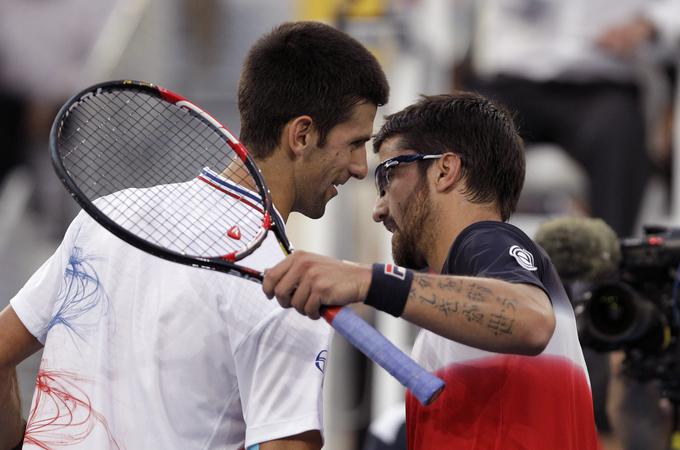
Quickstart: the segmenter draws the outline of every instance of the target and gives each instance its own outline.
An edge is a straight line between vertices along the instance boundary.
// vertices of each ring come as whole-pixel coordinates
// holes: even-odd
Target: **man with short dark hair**
[[[509,115],[500,107],[473,93],[427,97],[389,117],[373,141],[381,161],[375,173],[378,196],[373,217],[391,232],[394,262],[410,269],[381,263],[366,267],[298,251],[266,272],[263,288],[268,297],[276,296],[280,304],[317,319],[321,304],[336,305],[363,302],[422,327],[413,351],[415,359],[446,381],[446,389],[431,406],[422,406],[409,394],[407,398],[407,435],[410,449],[549,449],[585,450],[598,449],[588,377],[579,343],[573,311],[557,274],[545,252],[520,230],[506,222],[515,208],[525,175],[523,144]],[[410,271],[427,268],[439,274]]]
[[[44,345],[43,356],[23,443],[45,448],[67,445],[71,448],[200,448],[280,450],[319,449],[322,444],[322,396],[323,370],[314,363],[329,348],[330,328],[324,323],[315,324],[266,300],[257,285],[240,278],[168,262],[142,252],[117,239],[82,212],[75,218],[56,253],[40,268],[0,315],[0,445],[2,449],[17,445],[23,436],[14,381],[16,364]],[[327,25],[311,22],[285,23],[263,37],[251,48],[241,75],[239,97],[244,143],[250,147],[271,191],[279,227],[293,210],[314,218],[322,216],[327,202],[337,194],[337,187],[354,178],[365,178],[367,170],[365,143],[370,139],[377,107],[387,102],[388,84],[376,59],[358,41]],[[272,234],[243,263],[262,270],[285,257]],[[238,198],[258,195],[206,167],[214,188]]]

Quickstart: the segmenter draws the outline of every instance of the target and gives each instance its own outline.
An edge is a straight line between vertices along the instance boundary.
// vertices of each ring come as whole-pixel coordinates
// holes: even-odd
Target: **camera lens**
[[[600,287],[594,292],[588,309],[592,326],[602,334],[613,339],[619,339],[625,336],[631,327],[635,318],[634,293],[622,285],[611,284],[613,285],[604,285]]]
[[[656,352],[662,350],[668,343],[666,337],[667,326],[665,317],[652,301],[641,296],[629,285],[621,283],[601,284],[593,290],[591,298],[586,307],[585,314],[587,339],[597,346],[611,350],[624,347],[636,347],[649,352]]]

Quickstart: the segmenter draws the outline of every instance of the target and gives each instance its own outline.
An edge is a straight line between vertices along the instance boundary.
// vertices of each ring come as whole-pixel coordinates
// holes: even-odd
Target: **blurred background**
[[[518,211],[511,221],[532,236],[540,222],[557,215],[600,216],[622,237],[640,235],[645,224],[680,226],[680,187],[676,175],[680,158],[673,158],[680,142],[677,112],[676,72],[680,54],[680,0],[308,0],[0,0],[0,246],[0,308],[4,306],[42,262],[54,251],[77,208],[51,171],[46,140],[58,107],[72,94],[99,81],[126,78],[153,82],[183,94],[238,132],[239,123],[235,96],[241,63],[254,40],[280,22],[292,20],[319,20],[335,25],[364,43],[381,61],[391,85],[390,103],[379,110],[376,130],[385,115],[403,108],[423,94],[437,94],[459,89],[474,90],[497,99],[513,111],[527,145],[527,178]],[[337,336],[331,349],[326,382],[326,450],[378,449],[378,443],[392,443],[403,419],[403,389]],[[288,226],[295,247],[365,263],[390,260],[390,235],[370,219],[375,195],[372,178],[345,186],[319,222],[293,215]],[[593,379],[596,411],[605,449],[665,448],[669,410],[657,391],[641,387],[637,397],[625,395],[626,387],[617,387],[617,355],[589,358],[591,377],[615,380],[609,391]],[[407,352],[417,331],[404,322],[367,309],[360,312]],[[19,366],[24,410],[28,412],[40,354]],[[630,435],[631,423],[636,425],[637,443]],[[377,159],[369,154],[370,174]]]

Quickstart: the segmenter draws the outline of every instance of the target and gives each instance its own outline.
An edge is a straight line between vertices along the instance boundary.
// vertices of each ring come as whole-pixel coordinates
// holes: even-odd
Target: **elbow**
[[[553,335],[555,328],[555,317],[552,310],[537,315],[525,337],[524,353],[529,356],[536,356],[540,354],[544,351]]]

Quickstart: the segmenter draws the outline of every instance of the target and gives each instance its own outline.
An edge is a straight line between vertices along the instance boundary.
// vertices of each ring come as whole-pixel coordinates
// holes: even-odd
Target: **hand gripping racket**
[[[95,85],[75,95],[62,107],[55,120],[50,135],[50,153],[56,173],[79,205],[96,221],[119,238],[143,251],[174,262],[219,271],[258,282],[262,281],[262,273],[239,263],[257,249],[271,229],[286,253],[292,251],[261,174],[245,148],[233,134],[211,116],[179,95],[153,84],[135,81],[113,81]],[[421,403],[429,404],[444,387],[443,381],[419,366],[349,308],[325,307],[322,313],[324,318],[353,345],[385,369],[410,390]]]

